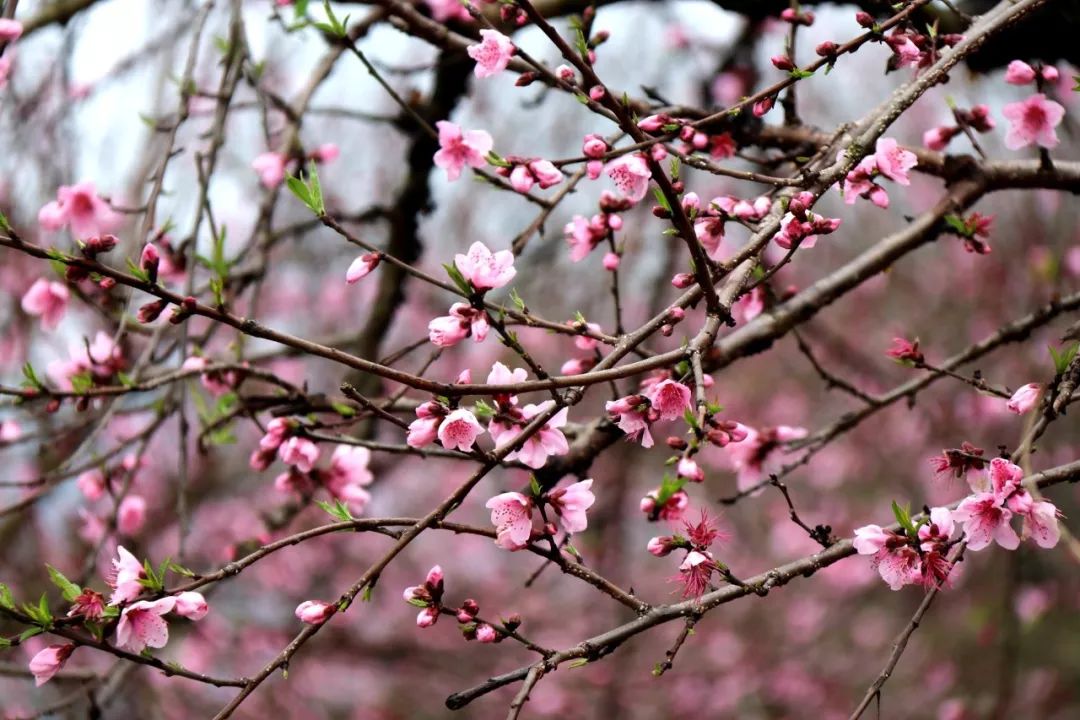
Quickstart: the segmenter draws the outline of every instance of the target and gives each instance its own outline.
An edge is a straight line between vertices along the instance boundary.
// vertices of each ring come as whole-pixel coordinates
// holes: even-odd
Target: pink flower
[[[279,458],[286,464],[295,466],[302,472],[310,472],[320,455],[320,449],[315,443],[308,439],[297,436],[289,437],[278,449]]]
[[[681,458],[677,465],[677,475],[692,482],[703,482],[705,477],[704,471],[700,467],[695,461],[689,458]]]
[[[267,152],[259,155],[253,160],[251,166],[258,174],[262,185],[268,189],[276,188],[284,181],[288,159],[284,154],[276,152]]]
[[[112,560],[113,571],[110,583],[114,589],[109,604],[115,606],[132,600],[143,592],[143,587],[139,580],[146,578],[143,566],[124,546],[118,546],[117,551],[118,557]]]
[[[493,497],[486,502],[485,507],[491,510],[491,522],[495,525],[497,534],[496,545],[501,548],[516,551],[526,547],[532,532],[532,499],[518,492],[507,492]]]
[[[472,412],[466,409],[459,408],[448,415],[442,422],[438,431],[438,438],[445,449],[458,449],[464,452],[470,451],[473,447],[478,436],[482,433],[483,429]]]
[[[438,22],[443,23],[454,20],[465,22],[469,21],[471,17],[467,9],[457,0],[423,0],[430,10],[433,19]]]
[[[109,233],[119,227],[122,221],[119,215],[111,209],[108,203],[97,195],[94,184],[90,182],[83,182],[70,186],[61,186],[57,192],[57,200],[49,203],[42,207],[38,216],[39,223],[45,230],[57,230],[68,225],[76,238],[81,240]]]
[[[892,338],[892,346],[888,349],[886,353],[889,357],[901,362],[922,363],[925,357],[919,348],[919,340],[909,341],[904,338],[898,337]]]
[[[475,633],[476,640],[481,643],[492,643],[497,640],[498,636],[494,628],[490,625],[486,623],[480,623],[477,627]]]
[[[1007,402],[1006,406],[1009,411],[1018,415],[1024,414],[1028,412],[1036,406],[1041,395],[1042,387],[1039,383],[1029,383],[1019,388]]]
[[[191,591],[186,591],[175,596],[176,603],[175,610],[178,614],[194,621],[201,620],[208,612],[208,605],[203,595],[197,592]]]
[[[1024,538],[1031,537],[1041,547],[1049,549],[1056,546],[1060,538],[1060,530],[1057,519],[1059,515],[1057,508],[1051,503],[1047,501],[1032,502],[1023,517],[1022,534]]]
[[[483,342],[489,330],[489,325],[485,311],[476,309],[465,303],[455,303],[451,306],[449,315],[435,318],[428,323],[429,339],[433,344],[442,347],[451,347],[467,337],[472,336],[475,342]]]
[[[34,655],[29,664],[29,669],[35,679],[35,686],[39,687],[48,681],[61,669],[76,647],[73,643],[65,644],[50,645]]]
[[[436,123],[438,129],[440,149],[434,156],[435,165],[446,170],[449,182],[458,179],[465,165],[475,168],[485,167],[486,157],[493,147],[493,140],[487,132],[482,130],[472,130],[464,131],[457,125],[448,121],[440,121]]]
[[[564,530],[569,534],[585,531],[587,527],[586,511],[595,503],[595,496],[590,490],[593,480],[587,479],[562,488],[557,489],[548,494],[548,499],[559,518]]]
[[[639,506],[641,511],[649,516],[650,520],[660,519],[671,522],[677,522],[682,519],[689,504],[689,497],[685,491],[677,490],[668,497],[662,505],[658,505],[661,489],[657,488],[651,491],[642,498]]]
[[[516,275],[513,252],[506,250],[501,250],[493,253],[484,243],[477,241],[470,246],[467,254],[455,254],[455,265],[465,278],[479,291],[501,288],[510,282]]]
[[[869,555],[874,555],[885,548],[890,539],[896,534],[883,530],[879,525],[868,525],[856,529],[853,542],[853,546],[858,554]]]
[[[1036,75],[1035,70],[1028,64],[1020,60],[1014,60],[1008,64],[1005,75],[1005,81],[1010,84],[1017,85],[1025,85],[1034,82]]]
[[[118,624],[116,628],[115,639],[117,646],[135,653],[141,653],[146,647],[161,648],[165,646],[168,640],[168,626],[162,616],[174,609],[177,601],[175,597],[165,597],[154,601],[141,601],[133,603],[123,610]]]
[[[313,600],[307,600],[298,605],[294,612],[295,616],[304,623],[312,625],[320,625],[333,615],[335,609],[334,605],[319,601]]]
[[[42,328],[46,330],[53,330],[59,325],[65,313],[70,296],[68,288],[62,283],[39,278],[33,284],[22,298],[21,305],[24,311],[29,315],[40,316]]]
[[[568,408],[562,408],[540,430],[529,437],[519,450],[513,451],[505,457],[509,460],[519,459],[523,464],[535,469],[542,467],[549,455],[561,455],[569,452],[569,446],[564,435],[559,429],[565,425],[568,412]],[[530,404],[523,406],[518,413],[517,422],[511,422],[501,419],[492,419],[488,429],[498,449],[515,442],[521,428],[535,417],[547,411],[555,405],[552,399],[538,405]]]
[[[653,440],[650,431],[649,411],[650,407],[648,399],[640,395],[633,395],[614,401],[607,401],[605,408],[611,418],[626,435],[628,440],[637,441],[645,448],[652,448]]]
[[[933,550],[936,544],[949,542],[954,530],[954,525],[952,513],[948,508],[936,507],[930,510],[930,522],[919,527],[918,534],[922,550],[926,552]]]
[[[22,23],[14,19],[0,18],[0,41],[5,43],[17,40],[23,34],[23,27]]]
[[[473,70],[477,78],[484,78],[497,74],[506,69],[515,50],[515,46],[508,37],[497,31],[484,29],[480,31],[482,42],[467,47],[467,54],[478,63]]]
[[[323,476],[323,481],[327,490],[333,497],[346,503],[352,513],[357,514],[362,513],[371,499],[370,493],[364,488],[372,482],[374,478],[368,467],[371,453],[367,448],[355,446],[339,445],[333,453],[330,466]]]
[[[350,265],[346,274],[346,280],[347,284],[354,284],[372,272],[379,264],[382,256],[378,253],[367,253],[355,259]]]
[[[718,568],[710,553],[696,550],[691,550],[680,565],[678,579],[684,584],[683,597],[700,597],[708,588],[713,571]]]
[[[691,391],[686,385],[670,379],[666,379],[649,387],[645,392],[653,407],[659,414],[659,418],[663,420],[670,420],[682,417],[684,411],[691,406]]]
[[[636,153],[622,156],[608,163],[605,168],[608,175],[614,182],[622,196],[635,203],[641,201],[647,193],[651,173],[647,162],[641,154]]]
[[[1000,497],[994,493],[978,493],[964,499],[953,513],[953,519],[964,524],[964,535],[970,549],[975,551],[983,549],[995,541],[1003,548],[1012,550],[1017,548],[1020,541],[1010,524],[1012,513],[1009,509],[1002,507]]]
[[[439,427],[445,414],[445,408],[436,402],[425,402],[418,406],[415,412],[418,418],[409,425],[406,443],[411,447],[418,448],[423,447],[434,442],[438,434]]]
[[[144,526],[146,518],[146,500],[140,496],[129,494],[121,501],[117,511],[117,528],[118,532],[129,537],[138,534]]]
[[[899,147],[895,139],[891,138],[878,138],[876,145],[874,157],[879,171],[884,175],[901,185],[910,185],[908,171],[917,165],[917,158],[914,153]]]
[[[416,623],[419,628],[424,629],[433,626],[437,621],[440,613],[438,608],[429,606],[421,610],[417,617]]]
[[[1008,149],[1015,150],[1034,144],[1050,149],[1056,147],[1059,141],[1054,128],[1061,123],[1065,113],[1065,108],[1053,100],[1047,100],[1044,94],[1038,93],[1023,101],[1006,105],[1001,112],[1011,124],[1005,138],[1005,144]]]
[[[261,450],[268,451],[273,451],[278,449],[284,441],[292,432],[292,426],[289,420],[285,418],[275,418],[268,423],[266,434],[260,439],[259,446]]]

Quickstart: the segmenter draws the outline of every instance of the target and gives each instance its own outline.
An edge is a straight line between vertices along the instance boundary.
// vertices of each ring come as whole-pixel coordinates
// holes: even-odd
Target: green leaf
[[[673,212],[671,206],[666,197],[659,188],[653,187],[653,193],[659,205],[669,212]]]
[[[912,537],[916,536],[916,529],[912,522],[910,512],[906,507],[901,507],[896,501],[892,501],[891,505],[893,512],[898,524]]]
[[[808,78],[814,76],[814,71],[804,70],[806,69],[795,68],[788,73],[793,78],[798,80]]]
[[[19,643],[23,642],[28,639],[40,634],[44,632],[44,628],[37,626],[27,629],[19,635]]]
[[[464,277],[454,264],[442,264],[445,270],[450,278],[462,293],[466,295],[470,295],[474,292],[471,285]]]
[[[349,405],[341,402],[332,402],[331,406],[342,418],[350,418],[355,416],[357,412],[356,409]]]
[[[671,476],[665,473],[657,495],[656,502],[657,506],[662,506],[677,492],[682,489],[686,481],[684,478]]]
[[[1073,89],[1074,92],[1080,92],[1080,75],[1076,75],[1073,79],[1076,84]]]
[[[526,308],[526,305],[524,301],[517,292],[516,288],[512,288],[510,292],[510,296],[512,301],[519,311],[524,312]]]
[[[307,15],[309,0],[295,0],[294,7],[294,19],[299,20]]]
[[[699,429],[699,427],[696,416],[691,408],[687,408],[684,412],[684,419],[689,426],[695,430]]]
[[[1047,346],[1053,360],[1056,374],[1060,375],[1064,373],[1077,354],[1078,348],[1080,348],[1080,343],[1074,343],[1063,351],[1059,353],[1053,346]]]
[[[339,499],[335,499],[333,504],[323,501],[316,501],[317,505],[331,516],[343,522],[349,522],[357,519],[351,513],[346,504]]]
[[[589,660],[586,658],[580,658],[571,662],[566,666],[571,669],[572,669],[584,666],[588,664]]]
[[[175,573],[185,577],[191,578],[195,577],[195,572],[170,560],[168,567],[169,570]]]
[[[7,232],[11,229],[9,222],[6,216],[0,211],[0,230]]]
[[[305,206],[311,207],[312,205],[309,191],[307,187],[301,179],[293,176],[287,176],[285,181],[288,188]]]
[[[316,23],[316,26],[331,35],[344,39],[347,35],[346,25],[350,16],[346,16],[344,21],[339,21],[333,12],[328,0],[324,0],[324,9],[329,19],[329,23]]]
[[[60,590],[65,600],[72,603],[82,592],[82,588],[68,579],[58,570],[50,565],[46,565],[51,580]]]
[[[539,497],[543,491],[541,486],[538,480],[535,475],[530,475],[530,490],[531,494],[535,497]]]
[[[15,609],[15,602],[12,594],[10,590],[6,585],[7,584],[0,583],[0,607],[10,610]]]
[[[129,273],[139,280],[145,283],[149,283],[150,281],[148,274],[137,264],[129,258],[126,258],[126,263]]]
[[[946,224],[950,226],[956,233],[963,237],[970,237],[972,233],[967,223],[960,217],[954,214],[949,214],[943,218]]]
[[[495,167],[506,168],[511,168],[512,164],[493,151],[489,151],[486,157],[488,164]]]
[[[406,602],[409,604],[419,608],[428,608],[428,603],[422,599],[416,598],[412,598]]]
[[[28,362],[24,364],[22,369],[24,380],[23,386],[40,390],[44,390],[45,388],[43,384],[37,376],[32,365]]]
[[[480,399],[475,402],[473,408],[473,413],[479,418],[486,419],[494,416],[496,412],[494,408],[487,404],[484,400]]]

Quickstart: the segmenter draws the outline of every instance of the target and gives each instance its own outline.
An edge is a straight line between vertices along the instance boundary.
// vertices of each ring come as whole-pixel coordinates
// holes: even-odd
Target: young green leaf
[[[74,601],[82,592],[82,588],[78,585],[72,582],[58,570],[50,565],[46,565],[51,580],[60,590],[64,599],[69,602]]]

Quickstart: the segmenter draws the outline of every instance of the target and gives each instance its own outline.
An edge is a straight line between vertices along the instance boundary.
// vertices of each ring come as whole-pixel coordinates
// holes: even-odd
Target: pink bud
[[[649,553],[657,557],[663,557],[669,555],[674,548],[671,536],[658,536],[651,538],[647,545],[647,549]]]
[[[146,514],[146,502],[142,497],[135,495],[127,495],[121,502],[117,512],[117,529],[122,535],[133,536],[139,533],[145,524]]]
[[[1025,85],[1031,83],[1035,80],[1036,76],[1035,70],[1028,64],[1020,60],[1013,60],[1007,67],[1005,75],[1005,79],[1007,83],[1017,85]]]
[[[778,69],[784,71],[790,71],[794,69],[795,65],[789,57],[785,55],[777,55],[770,58],[771,63]]]
[[[586,157],[593,158],[601,158],[608,150],[608,144],[602,137],[596,134],[586,135],[583,142],[583,153]]]
[[[334,612],[334,605],[319,601],[311,600],[302,602],[296,609],[295,612],[296,617],[305,623],[312,625],[319,625],[326,621]]]
[[[695,280],[693,275],[688,273],[679,273],[672,277],[671,284],[678,289],[684,289],[689,287],[694,284]]]
[[[604,268],[609,271],[614,271],[619,267],[620,261],[619,255],[613,252],[608,252],[603,256],[602,263]]]
[[[563,64],[557,67],[555,73],[558,78],[563,81],[569,83],[575,82],[576,78],[574,70],[567,65]]]
[[[1043,80],[1049,83],[1056,82],[1059,78],[1059,71],[1053,65],[1047,65],[1042,68],[1041,73]]]
[[[1037,383],[1030,383],[1019,388],[1012,396],[1007,403],[1007,408],[1009,411],[1019,415],[1027,413],[1037,405],[1043,387]]]
[[[494,628],[490,625],[482,622],[476,629],[476,640],[482,643],[491,643],[495,642],[498,636]]]
[[[208,612],[208,605],[203,595],[197,592],[189,591],[178,594],[176,598],[175,611],[182,616],[195,621],[201,620]]]
[[[589,93],[589,97],[594,101],[599,102],[605,95],[605,89],[601,86],[597,85],[590,88]]]
[[[420,611],[415,622],[419,628],[428,628],[436,624],[439,616],[439,612],[438,608],[432,607],[426,607]]]
[[[148,276],[151,283],[156,282],[160,260],[160,254],[156,247],[151,243],[147,243],[143,249],[140,258],[140,267]]]

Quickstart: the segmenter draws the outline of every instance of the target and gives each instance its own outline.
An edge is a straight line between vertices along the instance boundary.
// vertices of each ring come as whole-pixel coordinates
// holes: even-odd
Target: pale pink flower
[[[118,605],[132,600],[143,592],[143,586],[139,581],[145,578],[145,572],[142,564],[124,546],[117,546],[118,557],[112,560],[113,571],[110,583],[114,589],[110,599],[110,605]]]
[[[276,188],[284,181],[288,159],[286,155],[276,152],[267,152],[259,155],[253,160],[251,166],[258,174],[262,185],[268,189]]]
[[[129,493],[121,502],[117,511],[117,529],[119,533],[130,537],[138,534],[144,526],[146,518],[146,500],[140,496]]]
[[[462,407],[450,413],[442,422],[438,431],[438,438],[445,449],[458,449],[464,452],[470,451],[473,447],[477,438],[484,430],[472,412]]]
[[[1025,85],[1034,82],[1036,75],[1035,70],[1027,63],[1020,60],[1014,60],[1008,64],[1005,75],[1005,81],[1010,84],[1019,85]]]
[[[339,478],[341,483],[345,484],[370,485],[375,478],[369,468],[371,453],[368,448],[358,446],[338,445],[331,457],[331,463],[328,471],[330,475]]]
[[[1011,124],[1005,138],[1005,146],[1012,151],[1034,144],[1049,149],[1056,147],[1059,141],[1054,128],[1061,123],[1065,113],[1065,108],[1053,100],[1048,100],[1044,94],[1038,93],[1023,101],[1006,105],[1001,112]]]
[[[116,646],[137,654],[142,652],[146,647],[161,648],[168,643],[168,626],[162,616],[174,609],[177,601],[175,597],[166,597],[153,601],[141,601],[133,603],[123,609],[115,634]]]
[[[1006,403],[1007,409],[1011,412],[1020,415],[1027,413],[1037,405],[1041,394],[1042,388],[1041,384],[1037,383],[1029,383],[1019,388]]]
[[[285,418],[275,418],[267,424],[267,429],[265,435],[260,439],[259,446],[261,450],[268,451],[277,450],[292,431],[292,426],[289,420]]]
[[[21,303],[22,308],[27,314],[40,317],[42,328],[46,330],[52,330],[58,326],[65,314],[70,296],[68,288],[62,283],[39,278],[31,286],[22,298]]]
[[[472,130],[464,131],[457,125],[448,121],[438,121],[436,125],[438,129],[440,149],[434,156],[435,165],[447,171],[448,180],[453,181],[458,179],[465,165],[475,168],[480,168],[486,165],[486,157],[493,147],[493,140],[487,132],[482,130]]]
[[[507,36],[495,30],[484,29],[480,31],[481,42],[467,47],[467,54],[477,62],[474,71],[477,78],[485,78],[499,73],[506,69],[515,50],[515,46]]]
[[[442,418],[445,416],[445,409],[437,403],[428,401],[418,406],[415,411],[417,418],[409,425],[406,443],[411,447],[418,448],[423,447],[435,441]]]
[[[568,408],[561,408],[540,430],[529,437],[519,450],[513,451],[505,457],[509,460],[519,459],[523,464],[535,469],[542,467],[549,455],[561,455],[569,452],[569,446],[560,428],[564,426],[567,418]],[[530,404],[523,406],[520,410],[519,423],[512,423],[499,419],[492,419],[488,429],[498,449],[515,442],[522,427],[538,415],[548,411],[555,403],[551,399],[538,405]]]
[[[39,687],[50,680],[64,665],[76,647],[73,643],[51,645],[36,653],[29,663],[29,669],[35,680],[35,686]]]
[[[2,420],[0,423],[0,443],[10,443],[19,440],[22,435],[21,427],[17,421],[11,420]]]
[[[504,549],[515,551],[526,547],[532,532],[532,499],[518,492],[506,492],[493,497],[486,502],[485,507],[491,510],[491,522],[495,525],[497,534],[496,545]]]
[[[419,628],[424,629],[433,626],[437,621],[440,613],[438,607],[429,606],[421,610],[417,616],[416,623]]]
[[[16,20],[7,18],[0,18],[0,41],[5,43],[17,40],[23,34],[23,27],[22,23]]]
[[[69,186],[61,186],[57,192],[57,200],[49,203],[42,207],[38,217],[39,223],[45,230],[57,230],[68,225],[76,238],[81,240],[109,233],[118,228],[122,221],[121,217],[111,208],[107,202],[98,196],[93,182],[84,182]]]
[[[884,175],[901,185],[910,185],[910,180],[908,176],[908,171],[916,166],[918,162],[915,154],[898,146],[897,141],[892,138],[879,138],[876,144],[874,157],[879,171]]]
[[[691,390],[685,385],[669,378],[650,386],[645,392],[653,407],[659,414],[659,418],[663,420],[670,420],[680,418],[691,405]]]
[[[324,602],[313,600],[307,600],[298,605],[294,612],[295,616],[304,623],[312,625],[319,625],[326,621],[334,612],[336,606]]]
[[[483,291],[502,287],[509,283],[516,275],[513,252],[506,250],[501,250],[493,253],[484,243],[477,241],[470,246],[467,254],[455,254],[455,265],[465,278],[478,290]]]
[[[381,260],[381,255],[377,253],[368,253],[358,257],[352,262],[347,270],[346,277],[347,284],[354,284],[372,272],[379,264]]]
[[[560,521],[565,531],[570,534],[584,531],[587,527],[586,511],[595,503],[595,496],[590,490],[593,480],[587,479],[562,488],[556,489],[548,494],[548,498]]]
[[[176,613],[191,620],[196,621],[201,620],[208,612],[208,605],[203,595],[197,592],[191,591],[185,591],[175,596],[175,609]]]
[[[309,439],[297,436],[293,436],[287,439],[278,449],[279,457],[285,464],[292,465],[302,472],[310,472],[320,455],[320,448]]]
[[[634,153],[617,158],[606,165],[605,170],[622,196],[635,203],[641,201],[647,193],[651,174],[647,161],[641,154]]]

